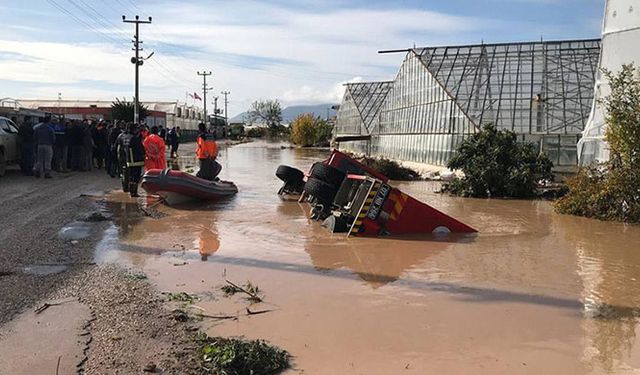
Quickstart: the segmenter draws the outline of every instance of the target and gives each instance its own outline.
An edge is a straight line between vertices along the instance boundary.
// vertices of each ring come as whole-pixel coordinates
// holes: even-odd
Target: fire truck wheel
[[[329,184],[314,177],[308,179],[304,187],[304,192],[316,198],[318,202],[324,205],[330,205],[333,201],[337,192],[336,188]]]
[[[311,177],[321,180],[333,186],[338,190],[346,176],[346,174],[340,170],[332,166],[320,162],[316,162],[312,167],[310,174]]]
[[[284,165],[280,165],[276,171],[276,176],[284,182],[295,184],[293,185],[299,184],[301,185],[303,181],[304,173],[298,169]]]

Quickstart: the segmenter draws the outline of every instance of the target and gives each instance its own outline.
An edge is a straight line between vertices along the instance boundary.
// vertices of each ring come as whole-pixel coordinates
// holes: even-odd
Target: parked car
[[[0,117],[0,177],[4,176],[7,165],[17,163],[19,162],[20,153],[19,149],[18,128],[11,120],[5,117]]]

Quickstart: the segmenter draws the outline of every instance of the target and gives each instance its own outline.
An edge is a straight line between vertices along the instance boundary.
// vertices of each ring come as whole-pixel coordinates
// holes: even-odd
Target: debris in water
[[[202,366],[204,371],[208,372],[227,374],[275,374],[280,372],[289,368],[291,356],[288,352],[261,340],[248,341],[236,338],[223,338],[219,337],[211,338],[202,333],[198,338],[201,344]]]
[[[163,294],[167,295],[169,301],[182,302],[183,302],[188,305],[192,304],[199,299],[197,295],[192,295],[185,292],[173,293],[169,292],[167,293],[163,293]]]
[[[249,281],[242,287],[235,284],[230,281],[225,279],[225,282],[229,284],[221,287],[221,289],[225,294],[225,296],[230,296],[240,292],[247,294],[249,297],[248,299],[253,302],[262,302],[263,299],[258,295],[261,291],[260,291],[258,286],[253,284]]]
[[[247,315],[257,315],[266,313],[274,311],[275,310],[270,309],[266,310],[262,310],[254,311],[251,310],[247,307],[246,309]]]

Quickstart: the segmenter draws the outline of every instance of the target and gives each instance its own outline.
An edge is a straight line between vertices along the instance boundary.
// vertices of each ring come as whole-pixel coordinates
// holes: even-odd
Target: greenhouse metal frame
[[[406,56],[394,81],[387,82],[348,84],[338,116],[336,131],[338,141],[352,137],[353,141],[340,143],[340,148],[402,160],[443,165],[450,159],[459,143],[467,136],[476,132],[482,125],[492,123],[499,128],[515,131],[521,140],[535,142],[549,155],[556,165],[573,165],[577,163],[576,145],[591,111],[600,51],[600,39],[491,44],[422,48],[382,52],[405,52]]]

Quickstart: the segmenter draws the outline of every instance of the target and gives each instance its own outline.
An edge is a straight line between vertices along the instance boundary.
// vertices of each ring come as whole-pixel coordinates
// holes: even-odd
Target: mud
[[[273,173],[278,164],[290,164],[305,169],[328,153],[318,150],[282,149],[278,146],[257,142],[224,150],[220,158],[224,167],[221,178],[236,182],[240,193],[232,200],[212,204],[175,207],[155,206],[162,215],[150,219],[136,204],[153,206],[155,200],[142,197],[138,203],[117,192],[108,196],[104,204],[114,217],[114,225],[99,247],[98,262],[116,262],[141,267],[161,291],[194,293],[202,297],[194,308],[205,313],[238,316],[235,320],[204,320],[205,327],[213,336],[236,335],[269,340],[295,355],[295,370],[310,374],[338,373],[342,374],[437,373],[474,374],[578,374],[635,373],[640,367],[640,347],[636,342],[640,304],[640,227],[555,215],[549,202],[531,201],[461,199],[436,194],[439,184],[425,181],[396,183],[401,189],[480,230],[476,237],[422,237],[386,239],[345,238],[343,234],[331,234],[308,219],[308,207],[276,196],[279,184]],[[253,310],[274,310],[264,314],[246,315],[249,302],[239,295],[226,298],[220,289],[227,279],[241,284],[249,280],[264,291],[264,303],[249,307]]]
[[[90,311],[88,307],[80,303],[75,299],[47,301],[51,306],[38,313],[33,311],[28,311],[22,314],[0,331],[0,358],[1,365],[0,374],[24,375],[37,374],[71,374],[76,373],[77,366],[84,356],[84,351],[88,339],[87,332],[83,327],[90,318]]]

